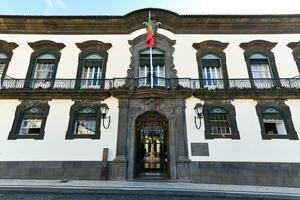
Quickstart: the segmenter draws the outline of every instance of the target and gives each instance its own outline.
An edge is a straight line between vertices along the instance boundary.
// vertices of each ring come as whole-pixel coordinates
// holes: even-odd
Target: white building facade
[[[300,80],[298,76],[300,71],[300,15],[233,16],[184,16],[162,9],[150,9],[155,30],[153,56],[153,88],[150,87],[151,73],[144,21],[147,21],[148,10],[138,10],[123,16],[1,16],[0,31],[0,71],[1,79],[0,102],[0,178],[86,179],[100,180],[131,180],[139,178],[156,178],[207,183],[250,184],[285,186],[300,186],[300,143],[298,135],[300,128]]]

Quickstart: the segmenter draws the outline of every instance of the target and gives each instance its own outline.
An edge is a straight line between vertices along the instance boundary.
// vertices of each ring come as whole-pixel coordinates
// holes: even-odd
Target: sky
[[[138,9],[151,7],[167,9],[178,13],[179,14],[300,14],[300,0],[0,0],[0,14],[11,15],[89,15],[123,15]]]

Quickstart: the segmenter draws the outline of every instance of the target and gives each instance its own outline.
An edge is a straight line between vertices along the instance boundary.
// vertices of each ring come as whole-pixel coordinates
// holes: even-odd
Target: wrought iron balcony
[[[38,79],[4,79],[0,81],[0,90],[4,91],[7,90],[20,90],[24,89],[37,90],[44,90],[48,89],[55,90],[107,90],[123,88],[129,88],[127,89],[135,88],[150,87],[150,82],[148,78],[126,79],[128,78],[114,78],[112,79],[99,80],[91,79],[56,79],[52,80]],[[201,79],[179,78],[174,79],[156,78],[154,82],[154,88],[178,89],[182,88],[194,90],[214,90],[247,89],[251,90],[272,89],[293,89],[300,90],[300,78],[265,79]]]

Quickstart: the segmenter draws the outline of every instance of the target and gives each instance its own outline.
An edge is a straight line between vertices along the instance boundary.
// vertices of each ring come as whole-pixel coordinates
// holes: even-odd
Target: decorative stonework
[[[177,72],[174,65],[173,60],[173,54],[175,50],[174,46],[176,42],[175,40],[172,40],[163,35],[159,34],[155,34],[154,39],[155,47],[153,47],[163,51],[164,52],[165,60],[166,77],[164,78],[177,78]],[[138,78],[138,72],[140,64],[139,57],[139,53],[143,50],[148,48],[146,42],[146,34],[144,34],[139,36],[133,40],[128,41],[131,46],[129,50],[130,50],[131,56],[131,61],[128,71],[127,69],[127,74],[126,78]]]
[[[44,139],[45,127],[50,107],[48,103],[48,100],[23,100],[20,105],[18,105],[16,109],[15,116],[11,130],[8,137],[8,140],[23,139]],[[41,110],[42,110],[43,114],[42,115],[42,121],[40,131],[40,133],[35,135],[19,135],[19,132],[23,117],[22,117],[24,112],[29,108],[31,108],[32,107],[36,107]]]
[[[291,113],[289,108],[285,103],[283,99],[278,99],[274,100],[268,99],[259,99],[261,100],[257,100],[257,105],[255,106],[257,114],[261,129],[261,133],[262,139],[283,139],[298,140],[298,136],[293,124]],[[272,107],[280,111],[283,117],[284,123],[286,129],[287,135],[268,135],[266,132],[264,125],[262,112],[266,109]]]
[[[168,162],[169,166],[169,175],[170,179],[189,180],[190,173],[189,171],[190,161],[188,158],[187,135],[186,131],[185,114],[185,99],[165,99],[150,98],[146,99],[119,99],[119,119],[117,149],[116,158],[112,164],[112,177],[116,177],[113,179],[122,179],[121,176],[127,174],[127,177],[122,178],[132,180],[135,176],[136,170],[135,166],[136,144],[136,139],[135,122],[137,117],[148,111],[154,111],[166,116],[169,122],[168,146],[169,156]],[[127,163],[127,173],[124,173],[124,170],[120,169],[120,161],[122,161],[124,167]],[[116,169],[114,169],[114,162],[116,162]]]
[[[112,46],[112,44],[110,43],[105,43],[101,41],[91,40],[80,43],[76,43],[77,47],[81,50],[80,54],[79,54],[77,71],[76,78],[77,79],[75,87],[78,88],[80,88],[80,81],[82,73],[83,61],[85,57],[92,53],[100,54],[103,58],[103,64],[102,75],[101,80],[105,79],[106,73],[106,69],[108,58],[108,51]],[[103,88],[103,83],[102,86]]]
[[[253,54],[258,53],[265,55],[269,60],[269,62],[273,77],[271,78],[279,79],[279,75],[277,69],[273,52],[271,50],[275,47],[277,43],[261,40],[255,40],[247,43],[241,43],[240,46],[244,51],[244,56],[247,66],[249,76],[251,83],[251,84],[254,88],[253,76],[251,70],[251,66],[249,57]]]
[[[228,75],[226,61],[226,56],[224,52],[224,49],[227,48],[227,47],[229,43],[224,43],[217,41],[212,40],[208,40],[200,43],[193,43],[193,47],[197,50],[196,56],[198,64],[198,66],[199,78],[202,79],[203,75],[202,68],[203,70],[202,61],[202,57],[206,55],[207,54],[214,54],[220,57],[221,66],[223,78],[225,79],[224,83],[224,87],[227,88],[229,87],[228,79]],[[200,84],[203,88],[203,82],[200,82]]]
[[[298,68],[299,73],[300,75],[300,57],[299,59],[300,55],[300,41],[296,42],[292,42],[287,45],[289,48],[293,50],[293,56]]]
[[[145,28],[143,22],[147,21],[149,11],[151,11],[151,16],[161,22],[160,27],[176,34],[271,34],[296,33],[300,33],[300,19],[299,15],[180,15],[174,12],[167,10],[155,8],[147,8],[134,11],[122,16],[39,16],[1,16],[0,33],[21,34],[64,34],[68,35],[75,34],[85,34],[89,35],[94,34],[129,34],[137,30]]]
[[[28,80],[32,78],[33,76],[35,66],[37,57],[43,54],[47,54],[48,53],[53,55],[54,57],[55,55],[55,68],[52,74],[51,80],[52,78],[53,80],[56,76],[56,74],[61,55],[61,53],[60,51],[66,46],[62,43],[57,43],[53,41],[47,40],[40,40],[42,41],[37,41],[32,43],[28,43],[28,44],[34,51],[31,55],[28,70],[26,75],[26,79]],[[27,88],[28,88],[30,83],[29,81],[25,83],[24,87]],[[51,87],[53,87],[53,83],[55,82],[52,82]]]
[[[6,61],[5,59],[5,64],[2,75],[0,73],[0,78],[3,77],[5,77],[7,70],[13,54],[13,50],[19,46],[16,43],[12,42],[7,42],[3,40],[0,40],[0,53],[4,53],[7,57]]]

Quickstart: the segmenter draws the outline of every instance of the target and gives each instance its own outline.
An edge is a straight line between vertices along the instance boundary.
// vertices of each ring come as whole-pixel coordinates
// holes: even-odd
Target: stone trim
[[[0,79],[5,77],[6,75],[7,70],[13,54],[13,50],[19,46],[16,43],[12,42],[7,42],[3,40],[0,40],[0,53],[4,53],[7,57],[5,65],[3,70],[2,77],[0,74]]]
[[[101,133],[100,129],[101,127],[101,117],[100,106],[101,102],[99,101],[75,101],[75,103],[71,106],[69,116],[70,116],[67,130],[65,139],[69,140],[72,139],[82,139],[86,138],[93,139],[100,139]],[[96,131],[94,135],[75,135],[74,132],[74,128],[75,122],[77,118],[77,112],[81,109],[86,107],[87,108],[93,108],[96,112],[97,110],[96,125]]]
[[[289,48],[293,50],[293,56],[298,68],[299,73],[300,75],[300,58],[299,60],[300,52],[300,41],[296,42],[292,42],[287,45]]]
[[[265,55],[267,58],[268,56],[270,66],[272,73],[272,78],[279,79],[279,75],[277,69],[275,59],[275,57],[272,51],[271,51],[277,44],[277,43],[261,40],[254,40],[247,43],[241,43],[240,46],[244,51],[244,58],[246,62],[249,77],[252,87],[255,87],[252,74],[250,61],[249,57],[253,54],[257,53]],[[279,83],[275,82],[277,83],[275,84],[281,84]]]
[[[177,70],[176,72],[175,66],[173,62],[173,54],[175,50],[174,46],[176,42],[175,40],[172,40],[165,36],[160,34],[155,34],[154,37],[155,48],[157,48],[163,51],[164,52],[165,60],[166,78],[177,78]],[[129,50],[130,50],[131,56],[131,62],[127,71],[127,75],[126,78],[138,78],[139,76],[138,72],[140,64],[139,53],[143,50],[147,49],[146,36],[146,34],[144,34],[139,36],[132,40],[127,41],[131,46]]]
[[[34,69],[36,65],[36,61],[37,57],[43,54],[47,54],[48,53],[54,55],[56,59],[55,60],[55,68],[52,74],[51,80],[55,79],[59,61],[60,61],[61,53],[60,51],[66,46],[62,43],[58,43],[48,40],[43,40],[35,42],[31,43],[28,43],[28,44],[34,51],[31,55],[28,70],[26,76],[26,80],[31,80],[34,74]],[[26,81],[24,85],[25,89],[26,88],[30,87],[30,81]],[[52,82],[50,87],[53,87],[54,82]]]
[[[122,16],[47,16],[9,16],[1,15],[0,33],[27,34],[129,34],[137,30],[145,28],[143,22],[147,22],[148,12],[151,11],[152,17],[161,22],[160,27],[177,34],[271,34],[300,33],[300,15],[180,15],[174,12],[167,10],[155,8],[148,8],[134,11]]]
[[[16,109],[15,116],[11,130],[8,137],[8,140],[23,139],[44,139],[46,121],[48,116],[50,107],[47,100],[23,100],[17,107]],[[37,135],[19,135],[20,127],[23,119],[23,115],[25,111],[32,107],[37,107],[43,111],[42,118],[42,125],[41,123],[40,133]]]
[[[116,157],[112,164],[112,179],[119,180],[129,179],[130,180],[134,179],[136,170],[135,166],[136,146],[135,120],[142,114],[148,111],[155,111],[167,117],[169,122],[168,145],[168,152],[169,178],[175,180],[177,179],[182,180],[190,180],[190,161],[188,157],[188,149],[186,123],[185,108],[186,108],[184,99],[175,98],[171,99],[166,99],[148,98],[146,99],[119,99],[119,117]]]
[[[193,43],[193,46],[197,51],[196,55],[198,66],[199,79],[202,79],[203,75],[202,68],[203,70],[202,61],[202,57],[206,55],[207,54],[214,54],[220,57],[222,72],[223,79],[225,79],[224,86],[226,88],[230,87],[229,86],[228,78],[228,74],[226,62],[226,56],[224,52],[224,49],[230,44],[228,43],[224,43],[217,41],[212,40],[208,40],[200,43]],[[200,81],[200,86],[203,87],[203,83],[204,82]]]
[[[82,75],[83,61],[86,56],[90,54],[95,53],[100,54],[103,58],[103,64],[102,75],[101,79],[105,79],[107,62],[108,60],[108,51],[112,46],[112,44],[110,43],[105,43],[101,41],[91,40],[80,43],[76,43],[76,45],[81,51],[79,54],[77,71],[76,78],[77,79],[75,87],[78,88],[80,88],[80,80]],[[103,87],[103,83],[102,86],[100,87]]]
[[[205,139],[214,139],[221,138],[236,139],[240,139],[239,131],[237,126],[236,119],[236,115],[235,108],[231,103],[229,100],[205,100],[204,103],[202,112],[204,117],[204,123],[205,129],[204,131],[205,135]],[[231,129],[231,134],[229,135],[216,135],[210,134],[209,129],[208,113],[211,108],[220,108],[224,110],[228,113],[230,127]]]
[[[267,99],[269,100],[257,100],[257,105],[255,106],[257,114],[261,129],[261,133],[262,139],[283,139],[298,140],[298,136],[293,124],[291,113],[289,107],[285,104],[284,100],[276,99],[278,100],[273,100]],[[262,112],[268,108],[272,107],[271,108],[273,107],[279,111],[280,111],[283,116],[285,126],[287,134],[288,135],[268,135],[265,130],[263,120]]]

